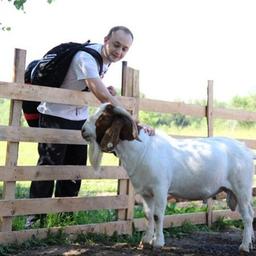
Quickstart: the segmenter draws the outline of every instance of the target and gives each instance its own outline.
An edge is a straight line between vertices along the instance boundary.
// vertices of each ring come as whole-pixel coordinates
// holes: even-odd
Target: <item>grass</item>
[[[13,255],[19,252],[34,248],[51,246],[54,245],[71,245],[71,244],[92,246],[98,244],[103,244],[107,245],[115,243],[125,243],[133,246],[138,245],[142,238],[143,232],[139,232],[134,230],[132,235],[119,235],[115,232],[112,236],[108,236],[104,234],[84,233],[80,233],[75,236],[71,236],[64,233],[61,228],[55,235],[49,231],[46,238],[42,239],[37,239],[35,236],[25,242],[21,244],[0,245],[0,256],[6,256],[11,254]],[[232,227],[241,228],[242,226],[242,222],[237,220],[233,221],[220,218],[213,224],[211,228],[206,225],[194,225],[190,222],[186,221],[179,227],[171,227],[164,230],[165,238],[171,237],[180,238],[197,231],[206,232],[212,232],[210,231],[220,232]]]

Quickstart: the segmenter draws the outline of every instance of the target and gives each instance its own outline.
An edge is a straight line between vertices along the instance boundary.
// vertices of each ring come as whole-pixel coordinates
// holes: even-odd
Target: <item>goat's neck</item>
[[[121,161],[122,166],[127,170],[128,176],[132,176],[136,170],[137,165],[143,158],[148,148],[148,142],[150,138],[148,134],[147,133],[146,135],[144,131],[141,131],[139,137],[141,141],[136,140],[130,141],[125,140],[118,143],[116,147],[116,151],[117,155]]]

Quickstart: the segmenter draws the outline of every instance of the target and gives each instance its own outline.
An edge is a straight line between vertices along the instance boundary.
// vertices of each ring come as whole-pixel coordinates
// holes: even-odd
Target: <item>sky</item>
[[[11,81],[12,77],[13,58],[14,48],[27,49],[27,63],[32,60],[43,56],[49,49],[63,42],[84,42],[89,39],[93,42],[102,43],[105,36],[111,27],[118,25],[128,26],[134,34],[134,42],[125,58],[129,66],[140,71],[140,90],[147,98],[171,101],[178,101],[190,102],[200,99],[206,99],[207,85],[207,80],[214,80],[214,99],[220,101],[228,101],[235,96],[246,96],[256,93],[256,0],[131,0],[127,1],[119,0],[55,0],[50,6],[46,0],[27,0],[25,7],[25,13],[17,10],[6,0],[0,0],[0,22],[12,28],[10,32],[0,32],[0,81]],[[104,79],[105,84],[121,88],[121,62],[112,64]]]

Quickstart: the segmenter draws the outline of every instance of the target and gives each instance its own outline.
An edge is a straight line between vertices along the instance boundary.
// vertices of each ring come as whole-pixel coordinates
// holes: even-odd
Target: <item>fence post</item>
[[[123,96],[127,96],[139,98],[139,71],[133,69],[128,67],[126,61],[122,62],[122,82],[121,95]],[[118,219],[121,220],[129,220],[131,221],[131,225],[130,234],[132,231],[132,225],[134,206],[135,199],[134,195],[134,191],[131,183],[130,180],[118,180],[118,194],[128,194],[128,208],[125,210],[118,210]],[[131,113],[135,120],[138,116],[138,107],[139,105],[137,100],[137,103],[134,109]]]
[[[19,83],[24,83],[24,73],[25,67],[26,51],[21,49],[15,49],[14,64],[14,74],[13,81]],[[10,105],[9,122],[9,126],[20,126],[21,115],[22,101],[15,100],[11,100]],[[13,167],[17,166],[19,145],[19,142],[12,142],[8,141],[7,144],[6,161],[5,165],[9,167]],[[16,183],[15,181],[11,182],[4,182],[3,187],[3,200],[10,200],[15,199],[15,195]],[[6,232],[12,230],[12,217],[3,217],[3,223],[2,221],[1,231]]]
[[[213,80],[208,80],[207,95],[207,106],[206,110],[207,126],[207,131],[208,137],[214,136],[213,135]],[[213,213],[212,207],[213,201],[212,197],[207,200],[207,224],[209,228],[212,225]]]

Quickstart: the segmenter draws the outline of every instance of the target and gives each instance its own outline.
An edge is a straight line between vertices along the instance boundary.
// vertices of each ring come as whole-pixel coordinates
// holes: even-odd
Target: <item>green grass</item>
[[[118,235],[115,232],[112,236],[108,236],[104,234],[84,233],[80,233],[75,236],[70,236],[64,233],[61,228],[55,235],[49,231],[46,238],[42,239],[38,239],[34,237],[21,244],[0,245],[0,255],[5,256],[12,254],[13,256],[16,253],[26,250],[34,248],[45,247],[53,245],[70,245],[72,244],[93,246],[91,245],[101,244],[110,245],[114,243],[126,243],[133,246],[138,245],[141,240],[143,233],[138,231],[134,230],[132,235]],[[200,231],[207,232],[215,231],[220,232],[232,227],[242,228],[242,222],[237,220],[233,221],[221,218],[213,224],[211,228],[206,225],[194,225],[188,221],[186,221],[179,227],[172,227],[164,229],[165,238],[172,237],[181,238],[189,234]]]

